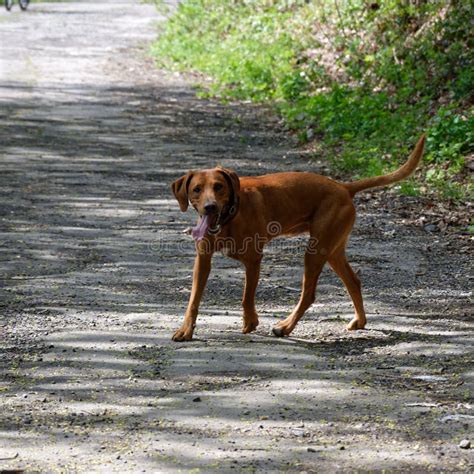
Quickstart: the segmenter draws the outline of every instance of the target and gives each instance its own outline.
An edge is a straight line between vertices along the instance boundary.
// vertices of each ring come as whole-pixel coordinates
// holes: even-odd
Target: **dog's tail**
[[[360,180],[349,183],[343,183],[353,197],[358,191],[359,192],[369,188],[385,186],[399,181],[407,177],[413,173],[420,161],[423,154],[424,147],[426,138],[426,134],[422,134],[408,160],[397,170],[389,174]]]

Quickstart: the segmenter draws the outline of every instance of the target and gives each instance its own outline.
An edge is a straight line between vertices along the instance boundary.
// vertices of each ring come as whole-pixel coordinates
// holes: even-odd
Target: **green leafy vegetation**
[[[188,0],[181,3],[165,26],[153,48],[154,55],[162,67],[199,71],[212,79],[206,92],[228,101],[241,99],[272,103],[303,142],[323,143],[314,150],[329,159],[336,170],[358,176],[368,176],[392,170],[405,160],[419,135],[424,131],[428,135],[425,165],[415,178],[402,184],[401,192],[411,195],[435,191],[446,199],[459,200],[472,195],[473,187],[465,161],[474,154],[474,47],[471,28],[474,15],[474,3],[455,0]]]

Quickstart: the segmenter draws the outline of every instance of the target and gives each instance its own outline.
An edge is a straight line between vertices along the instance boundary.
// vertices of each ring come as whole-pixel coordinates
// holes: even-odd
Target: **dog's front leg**
[[[192,339],[194,329],[198,313],[200,301],[211,269],[211,263],[212,253],[199,249],[199,243],[198,245],[198,252],[195,261],[193,273],[193,281],[191,294],[183,324],[174,334],[172,338],[175,341],[188,341]]]
[[[242,302],[243,310],[243,333],[248,333],[254,331],[257,327],[259,323],[255,305],[255,295],[260,273],[261,257],[254,259],[244,262],[246,271],[245,284]]]

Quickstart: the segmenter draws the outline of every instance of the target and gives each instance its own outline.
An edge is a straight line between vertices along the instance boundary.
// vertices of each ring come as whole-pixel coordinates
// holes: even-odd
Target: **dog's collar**
[[[209,229],[209,233],[213,234],[217,234],[220,230],[222,226],[228,224],[236,215],[238,213],[240,201],[239,194],[234,190],[231,179],[224,172],[224,177],[228,183],[229,187],[232,191],[229,201],[223,209],[219,215],[215,225],[213,228]]]
[[[239,197],[235,196],[233,200],[226,205],[224,209],[225,212],[222,212],[220,217],[218,220],[218,224],[222,226],[226,224],[232,220],[236,215],[238,211],[239,207]]]

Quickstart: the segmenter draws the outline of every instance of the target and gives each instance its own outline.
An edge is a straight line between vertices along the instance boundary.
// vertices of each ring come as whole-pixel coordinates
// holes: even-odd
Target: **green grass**
[[[472,196],[473,186],[465,166],[465,157],[474,152],[474,111],[472,104],[474,85],[474,47],[470,30],[470,20],[474,15],[473,2],[431,0],[415,8],[411,2],[395,0],[364,1],[360,0],[188,0],[183,2],[165,25],[153,47],[153,53],[160,65],[174,69],[199,71],[213,80],[205,92],[226,100],[248,100],[271,103],[302,142],[316,140],[323,145],[318,147],[337,171],[361,177],[379,174],[394,169],[405,160],[419,135],[425,131],[428,135],[425,165],[412,180],[401,185],[401,192],[411,195],[434,192],[447,199],[461,200]]]

